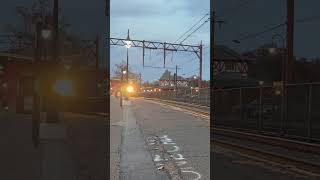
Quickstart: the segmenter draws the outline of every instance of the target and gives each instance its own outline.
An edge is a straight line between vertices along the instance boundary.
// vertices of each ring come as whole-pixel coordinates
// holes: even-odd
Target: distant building
[[[171,72],[167,70],[162,74],[162,75],[159,80],[159,86],[163,89],[174,89],[175,87],[175,75],[171,75]],[[186,79],[180,76],[177,76],[177,87],[181,88],[185,88],[189,86],[189,82],[188,79]]]

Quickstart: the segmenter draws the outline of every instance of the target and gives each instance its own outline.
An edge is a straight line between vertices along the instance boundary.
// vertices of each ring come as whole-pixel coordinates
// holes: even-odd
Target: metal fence
[[[279,134],[287,136],[301,137],[307,139],[320,140],[320,83],[308,83],[304,84],[289,84],[279,89],[272,87],[252,87],[228,89],[217,90],[213,90],[213,122],[215,126],[220,126],[259,131]]]
[[[144,92],[140,93],[140,96],[145,97],[152,98],[156,98],[181,102],[196,104],[206,106],[210,106],[210,88],[203,88],[201,89],[180,89],[168,91],[159,91],[155,90],[147,92]]]

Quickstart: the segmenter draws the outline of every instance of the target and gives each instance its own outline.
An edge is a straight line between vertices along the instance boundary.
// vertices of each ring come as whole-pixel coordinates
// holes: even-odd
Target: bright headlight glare
[[[132,86],[128,86],[126,90],[128,91],[126,92],[133,93],[134,92],[134,88]]]

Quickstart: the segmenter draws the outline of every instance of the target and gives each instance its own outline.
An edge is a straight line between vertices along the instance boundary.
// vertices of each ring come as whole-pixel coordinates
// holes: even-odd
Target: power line
[[[179,67],[183,66],[193,61],[194,60],[199,59],[197,58],[194,58],[190,59],[183,63],[177,66]],[[202,56],[208,54],[210,51],[207,52],[202,54]],[[203,50],[208,48],[210,47],[205,47],[207,48],[203,48]]]
[[[202,19],[200,19],[191,27],[184,33],[176,40],[172,43],[175,44],[176,43],[182,38],[196,26],[206,17],[211,14],[209,12],[207,13],[202,17],[200,18]],[[159,56],[160,52],[159,54],[158,52],[156,56]],[[181,41],[180,44],[182,43]],[[166,56],[167,58],[167,55]]]
[[[147,68],[159,69],[163,69],[163,67],[149,66],[143,66]],[[167,67],[164,69],[177,69],[174,67]],[[180,69],[179,67],[178,69]]]
[[[242,37],[238,39],[236,39],[236,41],[240,41],[249,39],[254,38],[266,33],[277,29],[286,25],[286,23],[282,23],[280,24],[279,24],[275,26],[271,27],[260,32],[247,35]],[[311,22],[317,20],[319,20],[320,16],[313,16],[313,17],[298,19],[294,22],[299,23],[304,23]]]
[[[179,43],[181,44],[193,34],[197,31],[205,24],[208,22],[209,22],[210,18],[209,18],[204,22],[196,29],[185,38]]]
[[[207,16],[210,14],[208,13],[207,12],[204,16],[191,27],[183,34],[175,41],[173,42],[176,43],[177,42],[182,38],[189,32],[197,25]]]
[[[286,25],[286,23],[282,23],[280,24],[279,24],[275,26],[273,26],[257,33],[250,34],[242,37],[238,39],[235,39],[235,41],[240,41],[248,39],[257,37],[268,32],[275,30]]]

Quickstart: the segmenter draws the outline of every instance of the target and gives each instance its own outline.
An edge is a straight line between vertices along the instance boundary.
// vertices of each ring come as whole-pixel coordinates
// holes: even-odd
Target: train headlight
[[[133,93],[134,92],[134,88],[132,86],[128,86],[126,89],[128,93]]]

